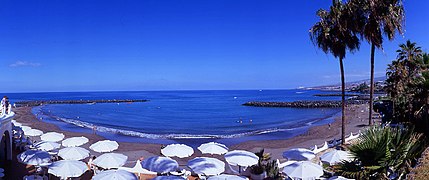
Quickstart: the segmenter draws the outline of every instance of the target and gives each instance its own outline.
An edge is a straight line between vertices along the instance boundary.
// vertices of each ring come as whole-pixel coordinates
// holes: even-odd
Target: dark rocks
[[[142,102],[146,102],[149,100],[144,100],[126,99],[115,99],[111,100],[50,100],[30,101],[23,101],[17,102],[15,103],[17,107],[28,106],[36,106],[48,104],[87,104],[106,103],[127,103]]]
[[[279,107],[300,108],[337,108],[341,107],[341,101],[296,101],[292,102],[247,102],[243,104],[244,106],[265,107]],[[363,104],[367,103],[367,101],[357,100],[348,100],[347,99],[346,104]]]

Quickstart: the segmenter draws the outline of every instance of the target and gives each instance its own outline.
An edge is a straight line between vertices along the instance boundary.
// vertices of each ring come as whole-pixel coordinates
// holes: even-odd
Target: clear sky
[[[34,0],[30,1],[2,0],[0,8],[0,74],[1,92],[70,91],[150,90],[247,89],[280,89],[336,83],[340,82],[338,60],[325,54],[310,42],[308,30],[318,19],[315,14],[316,10],[329,7],[332,0],[302,0],[296,1],[274,0],[99,0]],[[424,50],[429,51],[429,1],[405,0],[406,18],[406,33],[391,42],[386,42],[383,51],[377,51],[375,76],[383,76],[388,63],[395,58],[398,44],[410,39],[417,42]],[[368,79],[370,50],[367,43],[363,42],[360,51],[347,56],[345,60],[346,81]]]

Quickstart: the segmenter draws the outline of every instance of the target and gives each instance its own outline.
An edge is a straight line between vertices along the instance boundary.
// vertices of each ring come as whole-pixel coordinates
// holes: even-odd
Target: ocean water
[[[62,104],[45,105],[33,108],[33,113],[44,121],[56,124],[65,130],[91,133],[93,128],[97,128],[97,133],[110,139],[122,141],[132,141],[158,143],[182,142],[190,144],[216,140],[228,144],[233,144],[249,140],[288,139],[306,131],[309,127],[320,124],[332,123],[332,117],[339,113],[339,108],[322,108],[312,109],[290,108],[271,108],[242,106],[243,103],[250,101],[286,101],[309,100],[339,100],[341,97],[317,97],[313,94],[330,93],[313,90],[262,90],[212,91],[152,91],[130,92],[79,92],[57,93],[17,93],[7,94],[12,102],[26,100],[67,100],[90,99],[147,99],[149,102],[136,103]]]

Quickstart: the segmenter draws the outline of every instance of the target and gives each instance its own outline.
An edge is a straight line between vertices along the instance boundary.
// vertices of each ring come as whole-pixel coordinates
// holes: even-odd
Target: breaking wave
[[[95,128],[97,132],[102,132],[118,134],[128,136],[139,137],[143,138],[156,139],[218,139],[237,138],[247,136],[267,134],[277,132],[290,131],[298,128],[274,128],[240,133],[222,135],[206,134],[156,134],[146,133],[129,130],[120,129],[116,128],[101,126],[97,124],[94,124],[75,119],[59,117],[53,115],[42,111],[40,111],[38,115],[42,115],[46,117],[60,121],[77,126],[82,128],[93,129]]]

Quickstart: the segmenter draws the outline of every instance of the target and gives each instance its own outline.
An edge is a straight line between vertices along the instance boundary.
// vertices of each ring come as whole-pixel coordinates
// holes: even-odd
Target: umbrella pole
[[[241,174],[241,166],[239,164],[239,174]]]

